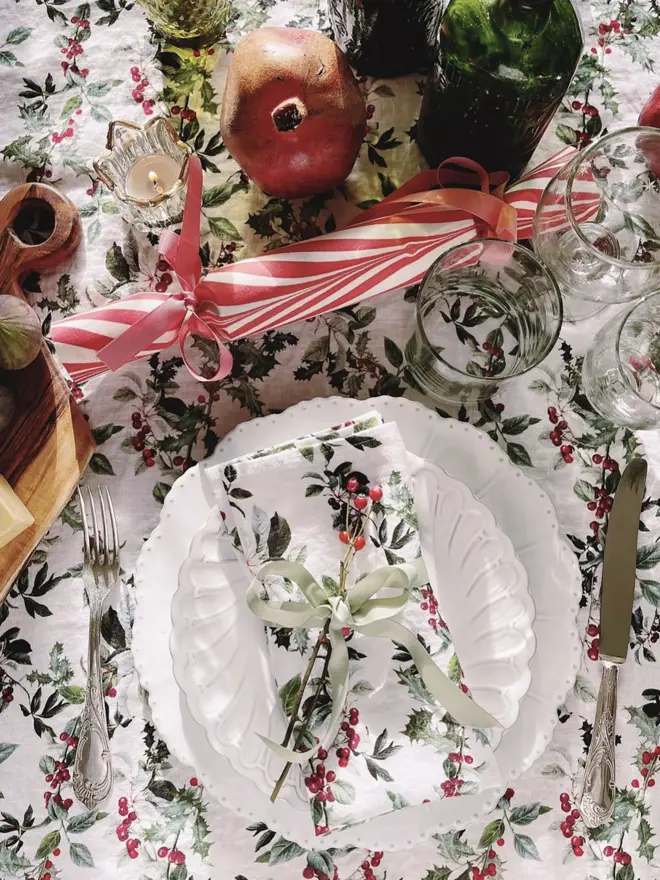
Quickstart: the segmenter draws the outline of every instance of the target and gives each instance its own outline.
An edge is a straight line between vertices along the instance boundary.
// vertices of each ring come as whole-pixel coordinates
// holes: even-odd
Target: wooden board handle
[[[21,279],[30,271],[56,265],[71,255],[79,245],[81,232],[78,211],[70,199],[52,187],[44,184],[35,183],[21,185],[10,191],[0,202],[0,291],[22,297]],[[53,232],[46,241],[36,244],[28,244],[21,240],[15,227],[19,215],[30,208],[52,212]]]

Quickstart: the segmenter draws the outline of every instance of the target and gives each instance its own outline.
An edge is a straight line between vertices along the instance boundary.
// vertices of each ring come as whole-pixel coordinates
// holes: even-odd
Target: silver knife
[[[603,669],[591,741],[586,763],[580,806],[583,819],[588,827],[593,828],[608,822],[613,815],[615,796],[615,730],[618,668],[625,660],[628,648],[636,574],[636,558],[639,521],[646,483],[647,463],[643,458],[635,458],[626,467],[619,482],[610,516],[605,544],[602,579],[599,651]]]

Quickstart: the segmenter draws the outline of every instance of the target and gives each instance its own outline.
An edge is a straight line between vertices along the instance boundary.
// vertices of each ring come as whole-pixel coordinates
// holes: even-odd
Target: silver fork
[[[104,600],[119,578],[119,545],[116,518],[108,489],[104,486],[98,489],[101,531],[92,490],[86,488],[87,504],[79,487],[77,491],[83,525],[84,555],[83,580],[89,605],[88,675],[85,702],[78,726],[78,743],[73,773],[73,789],[77,797],[88,809],[92,809],[110,793],[113,780],[110,749],[103,692],[100,653],[101,623]],[[88,504],[91,517],[91,524],[87,510]]]

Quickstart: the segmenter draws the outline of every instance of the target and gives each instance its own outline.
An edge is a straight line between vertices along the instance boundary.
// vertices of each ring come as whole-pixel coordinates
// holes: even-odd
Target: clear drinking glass
[[[417,299],[414,331],[406,346],[406,357],[411,376],[424,392],[445,403],[472,403],[489,397],[502,382],[523,374],[541,362],[552,349],[558,337],[562,321],[561,295],[553,277],[531,251],[518,245],[496,239],[483,239],[453,247],[432,264],[424,278]]]
[[[564,296],[603,305],[634,300],[650,292],[660,283],[660,131],[653,128],[633,127],[609,134],[575,157],[551,180],[540,201],[534,224],[534,249],[556,278]],[[593,306],[584,308],[574,301],[565,303],[565,320],[594,314]]]
[[[606,323],[596,335],[583,363],[583,388],[593,407],[603,416],[617,425],[640,429],[657,428],[660,424],[660,293],[648,297]]]
[[[227,27],[232,17],[232,8],[228,0],[138,0],[155,27],[164,34],[170,42],[183,47],[197,48],[215,43],[224,36]]]

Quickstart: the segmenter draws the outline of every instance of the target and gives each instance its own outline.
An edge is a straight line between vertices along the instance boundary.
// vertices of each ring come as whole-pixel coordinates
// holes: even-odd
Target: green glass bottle
[[[450,0],[439,29],[435,62],[425,88],[417,130],[418,145],[431,167],[452,156],[464,156],[477,161],[490,171],[505,170],[515,179],[524,169],[568,88],[583,51],[584,40],[579,18],[571,0]]]

